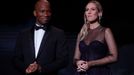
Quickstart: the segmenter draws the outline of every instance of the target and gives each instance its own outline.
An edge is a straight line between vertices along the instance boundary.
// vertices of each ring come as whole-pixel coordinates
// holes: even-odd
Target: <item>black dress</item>
[[[81,60],[90,61],[103,58],[104,57],[108,55],[108,49],[106,44],[105,43],[105,37],[104,39],[105,33],[105,29],[107,29],[101,26],[98,26],[98,27],[94,29],[90,29],[87,36],[81,41],[80,42],[79,47],[81,54],[80,60],[81,58]],[[85,72],[83,73],[79,73],[79,75],[111,75],[111,73],[109,67],[106,65],[102,65],[100,66],[96,66],[92,67]]]

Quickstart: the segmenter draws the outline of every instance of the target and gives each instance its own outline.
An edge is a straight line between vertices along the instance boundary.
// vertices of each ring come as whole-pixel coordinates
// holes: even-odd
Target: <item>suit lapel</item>
[[[40,55],[42,51],[42,50],[46,50],[47,46],[46,48],[46,43],[48,42],[46,42],[49,35],[50,31],[46,30],[46,32],[43,37],[39,50],[37,57],[37,59]]]

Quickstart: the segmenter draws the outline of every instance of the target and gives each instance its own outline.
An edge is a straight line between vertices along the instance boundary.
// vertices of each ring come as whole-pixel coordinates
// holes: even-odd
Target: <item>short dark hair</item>
[[[43,2],[49,6],[50,8],[50,3],[46,0],[38,0],[35,4],[34,9],[35,11],[39,3]]]

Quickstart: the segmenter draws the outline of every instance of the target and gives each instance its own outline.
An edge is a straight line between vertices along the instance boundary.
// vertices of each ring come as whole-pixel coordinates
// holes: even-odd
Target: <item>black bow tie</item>
[[[41,29],[46,30],[46,27],[42,26],[44,27],[38,26],[35,25],[34,29],[35,28],[37,30]]]

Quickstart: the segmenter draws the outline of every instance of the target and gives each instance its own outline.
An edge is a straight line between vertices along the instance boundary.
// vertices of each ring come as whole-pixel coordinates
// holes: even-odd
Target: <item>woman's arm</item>
[[[117,55],[117,49],[115,41],[112,33],[110,29],[108,28],[106,28],[105,33],[105,38],[109,51],[109,55],[101,59],[90,61],[89,60],[88,65],[89,67],[93,66],[97,66],[106,64],[111,63],[117,61],[117,57],[118,53]]]
[[[74,58],[74,63],[76,64],[77,61],[80,60],[80,56],[81,54],[79,48],[79,43],[80,39],[79,34],[77,37],[75,49]]]

